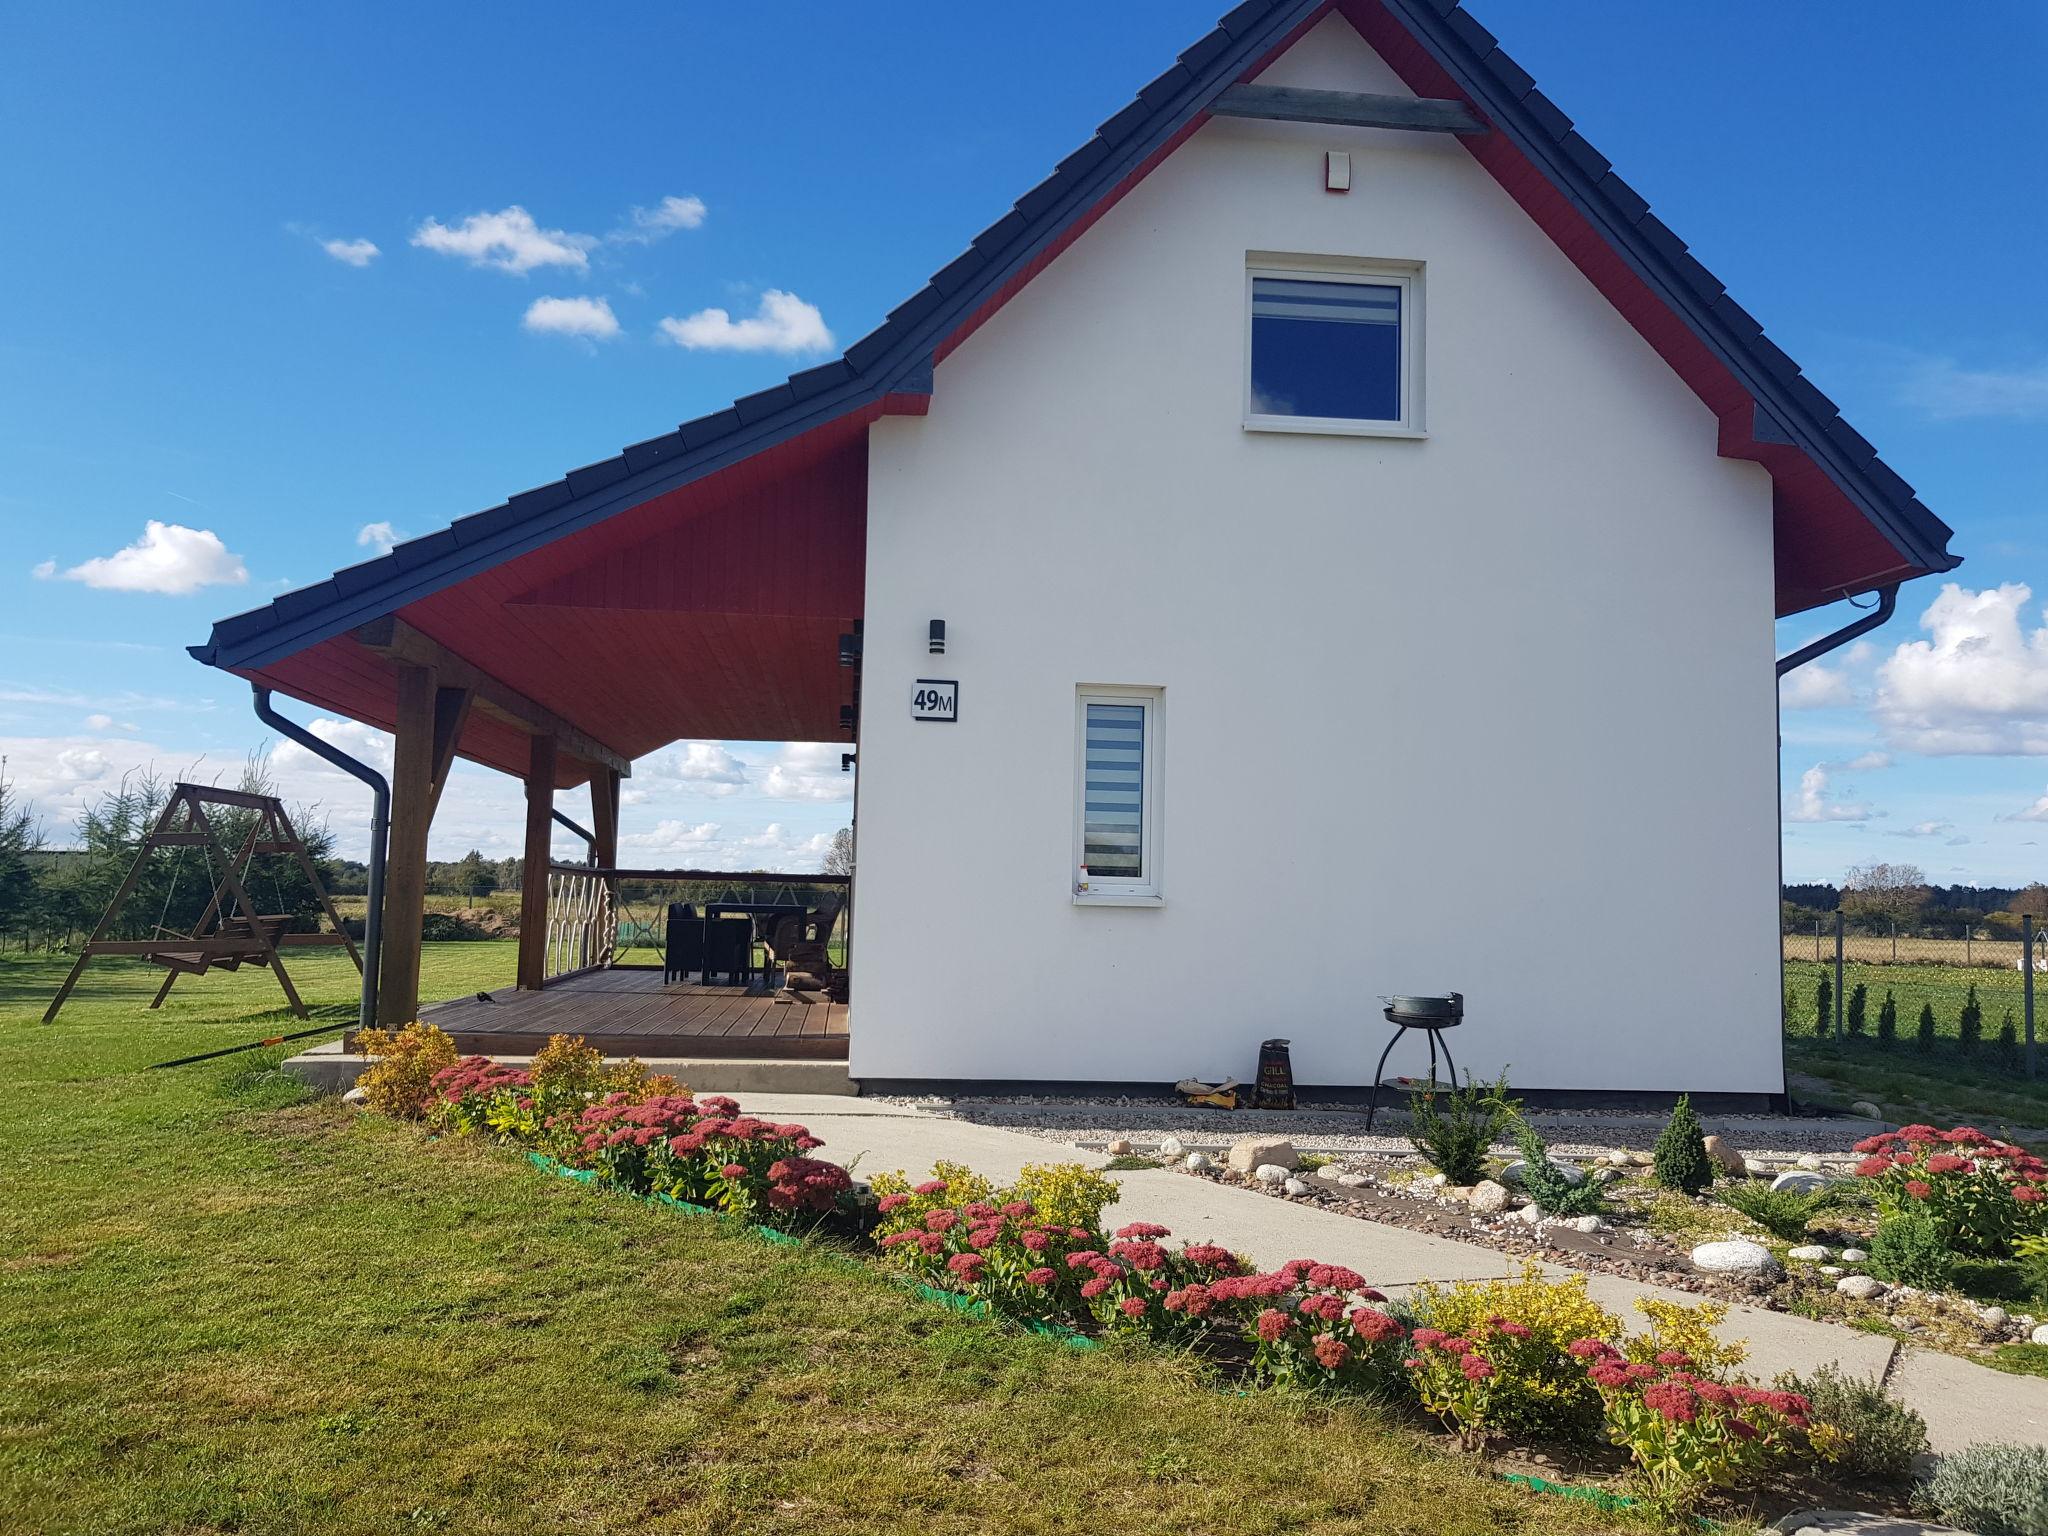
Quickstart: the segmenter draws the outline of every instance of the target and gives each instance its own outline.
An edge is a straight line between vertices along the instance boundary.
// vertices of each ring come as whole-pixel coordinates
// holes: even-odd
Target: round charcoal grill
[[[1441,1031],[1459,1025],[1464,1015],[1463,994],[1454,992],[1442,995],[1383,995],[1384,1017],[1396,1027],[1376,1066],[1366,1129],[1369,1135],[1376,1114],[1385,1064],[1394,1046],[1408,1029],[1425,1031],[1429,1046],[1431,1083],[1437,1081],[1436,1055],[1441,1045],[1452,1088],[1457,1086],[1456,1068],[1447,1043],[1441,1039]]]

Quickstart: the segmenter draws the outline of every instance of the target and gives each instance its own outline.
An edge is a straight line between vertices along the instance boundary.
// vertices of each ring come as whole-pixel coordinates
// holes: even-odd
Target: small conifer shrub
[[[1890,1050],[1896,1044],[1898,1011],[1893,991],[1888,987],[1879,1011],[1876,1036],[1880,1048]]]
[[[1714,1177],[1714,1166],[1705,1149],[1702,1127],[1686,1095],[1681,1094],[1653,1149],[1653,1178],[1662,1187],[1690,1195],[1696,1194],[1710,1186]]]
[[[1996,1041],[1996,1048],[2000,1068],[2008,1072],[2017,1072],[2022,1064],[2017,1025],[2013,1012],[2008,1008],[2004,1014]]]
[[[1865,1028],[1867,1004],[1867,986],[1859,982],[1850,991],[1846,1004],[1845,1027],[1847,1035],[1851,1038],[1861,1038]]]
[[[1971,984],[1967,989],[1966,998],[1958,1016],[1958,1041],[1960,1050],[1966,1054],[1974,1053],[1982,1040],[1983,1013],[1975,985]]]
[[[1935,1048],[1936,1038],[1936,1023],[1931,1003],[1924,1003],[1917,1022],[1915,1043],[1917,1050],[1924,1054],[1931,1054]]]
[[[1815,995],[1814,1035],[1824,1038],[1830,1034],[1833,1021],[1833,988],[1831,978],[1824,972],[1817,982]]]

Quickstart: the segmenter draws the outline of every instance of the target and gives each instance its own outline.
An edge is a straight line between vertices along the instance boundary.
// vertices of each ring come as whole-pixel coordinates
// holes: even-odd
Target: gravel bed
[[[990,1097],[984,1098],[886,1098],[937,1116],[1008,1129],[1050,1140],[1095,1148],[1121,1138],[1143,1153],[1171,1135],[1191,1150],[1214,1150],[1253,1133],[1286,1135],[1303,1151],[1409,1157],[1406,1111],[1382,1108],[1371,1136],[1365,1132],[1366,1112],[1353,1104],[1304,1102],[1295,1112],[1191,1109],[1171,1099]],[[1881,1127],[1878,1122],[1857,1119],[1725,1114],[1701,1116],[1705,1130],[1726,1136],[1744,1155],[1766,1161],[1812,1153],[1852,1162],[1851,1144]],[[1664,1114],[1587,1110],[1530,1111],[1530,1120],[1559,1156],[1582,1159],[1610,1150],[1649,1151],[1666,1120]],[[1496,1150],[1509,1155],[1513,1149],[1504,1143]]]

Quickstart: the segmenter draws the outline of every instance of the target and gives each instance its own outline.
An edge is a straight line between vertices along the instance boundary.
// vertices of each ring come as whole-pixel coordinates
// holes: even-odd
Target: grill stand
[[[1430,1053],[1430,1077],[1433,1085],[1436,1079],[1436,1054],[1440,1044],[1449,1070],[1451,1087],[1455,1090],[1457,1086],[1456,1068],[1447,1041],[1439,1040],[1443,1028],[1454,1027],[1461,1020],[1453,1018],[1432,1022],[1408,1022],[1396,1016],[1392,1008],[1384,1011],[1396,1028],[1376,1066],[1366,1129],[1367,1134],[1371,1133],[1381,1090],[1384,1067],[1393,1047],[1407,1031],[1420,1029],[1427,1034]]]

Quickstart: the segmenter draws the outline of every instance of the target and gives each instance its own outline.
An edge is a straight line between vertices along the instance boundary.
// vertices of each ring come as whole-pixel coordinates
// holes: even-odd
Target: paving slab
[[[1907,1347],[1894,1367],[1888,1384],[1927,1419],[1932,1449],[1944,1454],[1984,1441],[2048,1446],[2048,1379],[1999,1373],[1959,1357]]]

